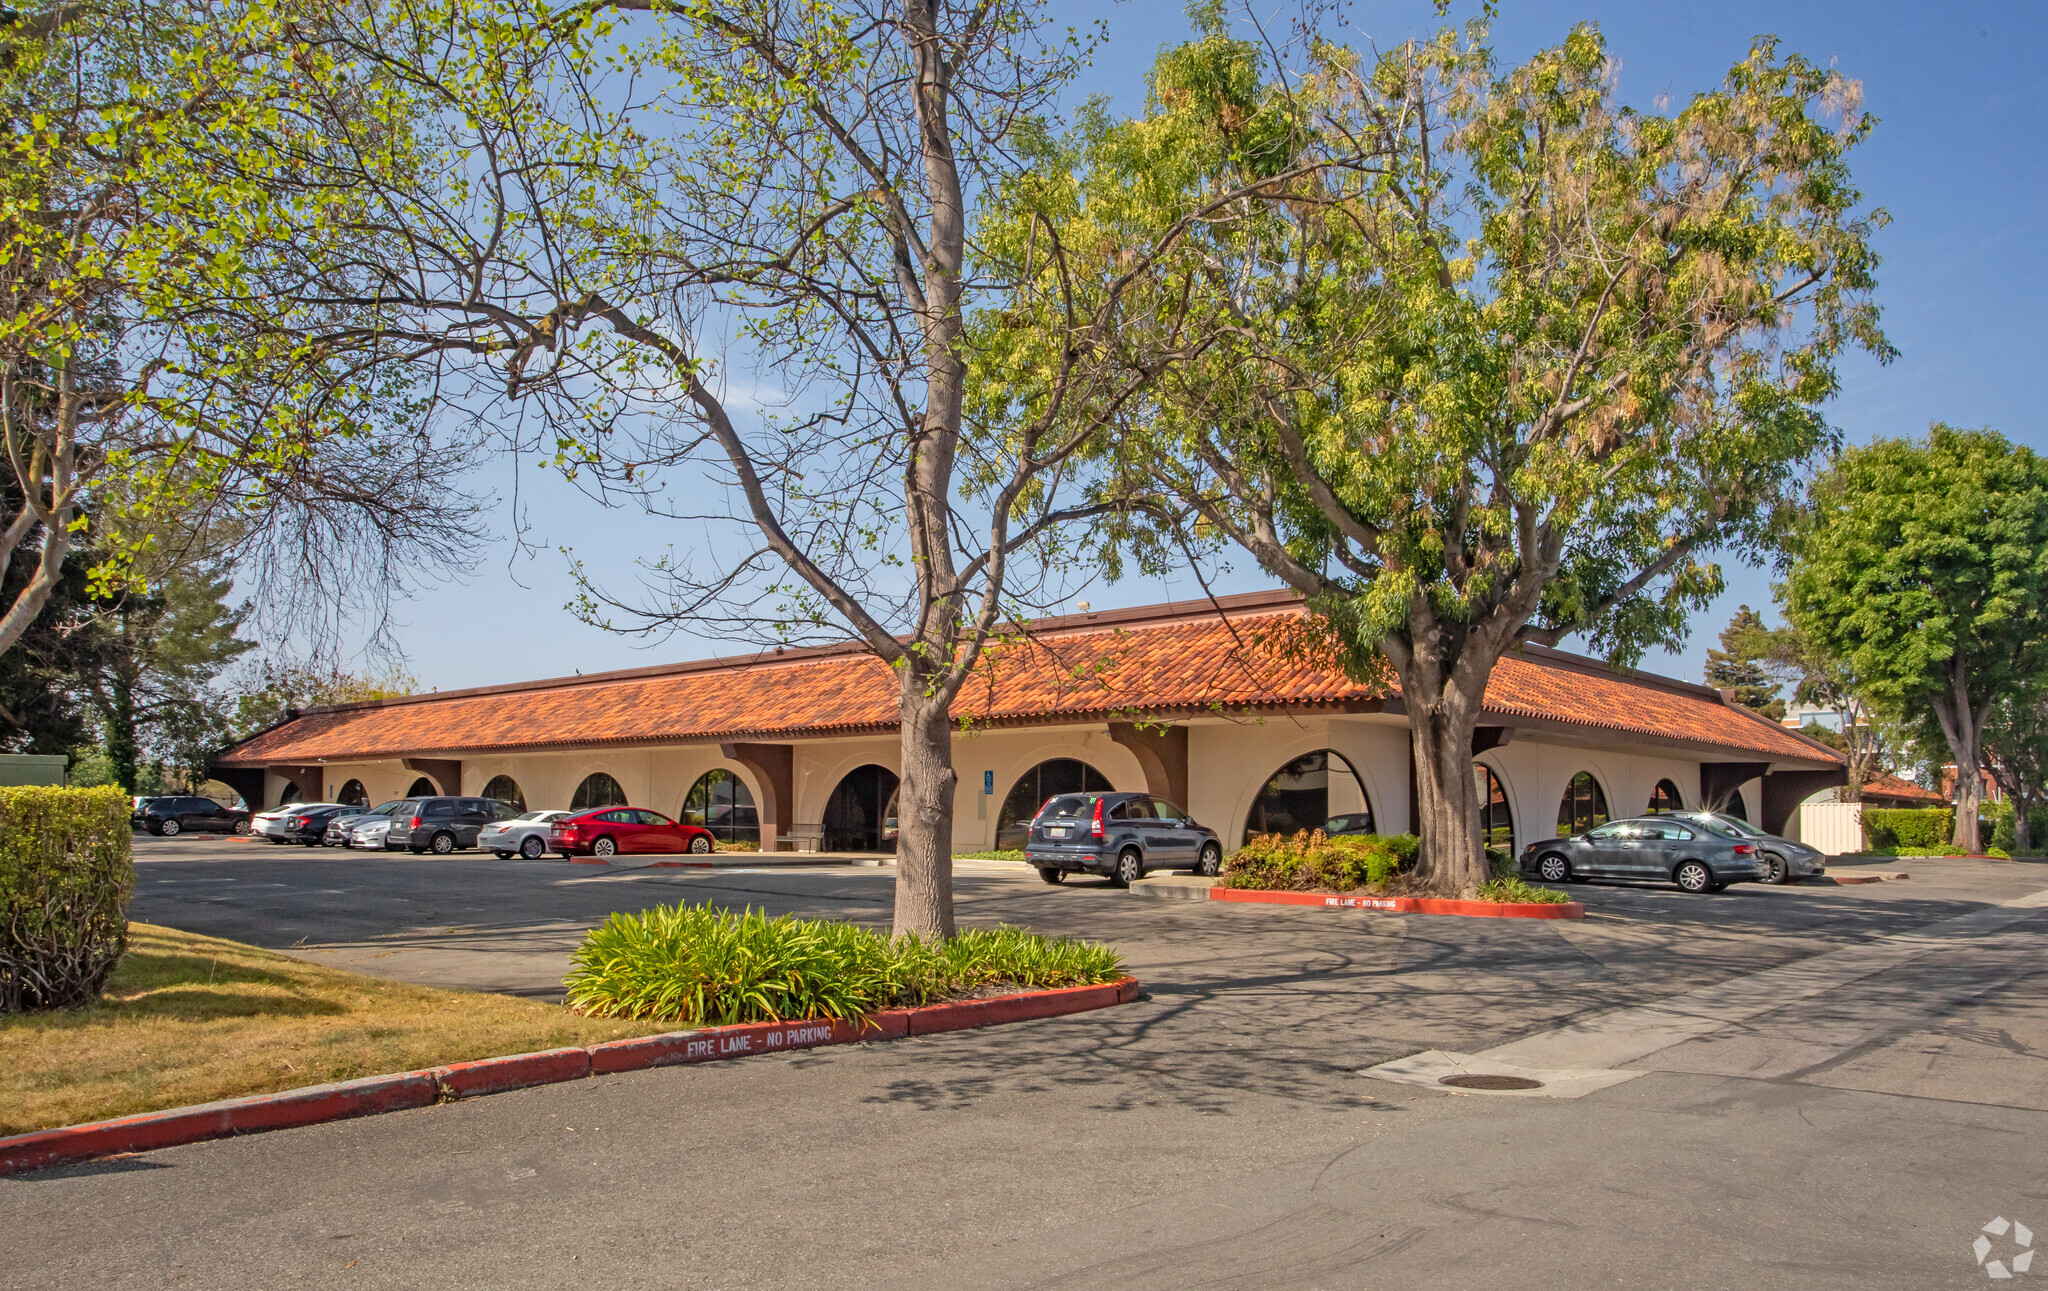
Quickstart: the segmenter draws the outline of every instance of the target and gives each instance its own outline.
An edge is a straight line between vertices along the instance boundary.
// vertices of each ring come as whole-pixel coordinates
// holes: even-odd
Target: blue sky
[[[1786,48],[1835,65],[1864,84],[1866,104],[1881,122],[1854,162],[1867,201],[1888,210],[1894,222],[1878,236],[1886,327],[1903,356],[1886,368],[1857,356],[1844,365],[1844,388],[1828,416],[1853,441],[1920,433],[1930,421],[1992,426],[2019,441],[2048,451],[2040,407],[2048,333],[2039,304],[2048,293],[2038,237],[2048,190],[2043,132],[2028,110],[2048,98],[2048,7],[2035,4],[1718,3],[1569,5],[1502,0],[1493,39],[1504,62],[1556,42],[1577,20],[1598,22],[1619,62],[1622,96],[1646,107],[1660,93],[1676,101],[1718,82],[1756,34],[1776,33]],[[607,510],[533,467],[500,460],[481,466],[476,484],[499,495],[496,540],[472,578],[433,586],[394,610],[409,668],[424,687],[451,688],[650,664],[726,652],[714,640],[677,636],[649,643],[578,624],[563,608],[574,593],[561,547],[628,586],[634,558],[698,537],[627,511]],[[1110,40],[1082,88],[1133,111],[1142,103],[1143,73],[1157,49],[1188,31],[1179,2],[1068,7],[1074,18],[1106,16]],[[1731,591],[1697,620],[1687,649],[1644,660],[1649,669],[1697,681],[1707,649],[1738,603],[1769,605],[1769,575],[1727,559]],[[1432,31],[1444,21],[1425,3],[1352,4],[1346,14],[1351,43],[1385,45]],[[1079,593],[1099,609],[1200,595],[1192,578],[1164,582],[1136,579]],[[1273,582],[1242,559],[1218,590],[1262,589]],[[528,530],[526,550],[510,542],[515,483]]]

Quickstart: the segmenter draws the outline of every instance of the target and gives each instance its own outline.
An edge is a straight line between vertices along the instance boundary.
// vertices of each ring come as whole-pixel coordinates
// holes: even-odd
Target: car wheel
[[[1545,881],[1554,883],[1570,881],[1572,874],[1571,867],[1566,857],[1552,852],[1540,858],[1537,868],[1538,876]]]
[[[536,860],[545,856],[546,846],[538,836],[529,835],[523,842],[520,849],[520,854],[527,858]]]
[[[1792,879],[1789,863],[1782,857],[1771,853],[1763,853],[1761,858],[1765,867],[1765,874],[1761,881],[1773,885],[1785,885],[1791,883]]]
[[[1682,890],[1693,893],[1702,893],[1716,890],[1717,886],[1712,872],[1706,864],[1698,861],[1685,861],[1675,868],[1673,880]]]
[[[1126,888],[1143,877],[1143,865],[1141,853],[1135,848],[1127,848],[1119,855],[1115,869],[1111,877],[1111,885]]]
[[[592,844],[592,852],[595,856],[608,858],[616,854],[616,842],[609,837],[600,837]]]
[[[170,819],[163,822],[159,832],[164,836],[175,836],[182,831],[182,824],[177,819]]]
[[[1213,843],[1202,846],[1194,873],[1203,877],[1216,877],[1220,871],[1221,859],[1220,847]]]
[[[450,833],[444,831],[433,834],[429,845],[435,854],[446,855],[452,853],[456,848],[456,838]]]
[[[232,832],[237,836],[248,836],[251,832],[251,825],[249,821],[245,820],[240,820],[235,822],[232,828]]]
[[[516,854],[510,851],[500,850],[494,850],[494,854],[498,859],[505,860],[511,859]]]
[[[1038,872],[1042,880],[1047,884],[1058,885],[1064,883],[1066,876],[1066,871],[1056,867],[1039,867]]]
[[[704,835],[696,835],[690,840],[688,851],[693,854],[709,854],[714,850],[712,839]]]
[[[320,846],[319,840],[311,839],[304,839],[300,841],[304,847],[313,848]]]

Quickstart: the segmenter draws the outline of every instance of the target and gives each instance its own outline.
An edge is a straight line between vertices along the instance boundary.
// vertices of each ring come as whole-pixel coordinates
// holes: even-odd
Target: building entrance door
[[[870,763],[848,773],[834,790],[824,811],[822,846],[827,851],[895,852],[897,835],[897,776],[884,767]]]

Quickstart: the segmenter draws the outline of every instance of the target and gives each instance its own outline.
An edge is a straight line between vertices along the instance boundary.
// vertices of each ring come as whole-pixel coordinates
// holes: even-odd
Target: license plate
[[[1068,829],[1065,827],[1056,827],[1047,829],[1048,836],[1058,838],[1065,838],[1068,834]]]

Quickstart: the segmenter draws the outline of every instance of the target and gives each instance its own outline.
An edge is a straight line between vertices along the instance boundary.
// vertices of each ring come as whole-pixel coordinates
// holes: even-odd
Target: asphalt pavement
[[[1147,987],[1138,1004],[976,1032],[618,1076],[0,1180],[1,1285],[806,1287],[1963,1286],[2022,1252],[2010,1224],[1980,1263],[1971,1242],[1996,1217],[2048,1234],[2048,960],[2042,957],[2048,865],[1929,860],[1886,863],[1911,881],[1686,895],[1670,888],[1584,885],[1585,921],[1482,920],[1160,901],[1086,882],[1051,888],[1020,867],[964,861],[957,886],[963,923],[1007,922],[1114,943]],[[370,858],[222,841],[143,839],[134,916],[405,980],[550,997],[579,933],[611,912],[681,899],[885,922],[890,869],[615,871],[550,862]],[[1464,1093],[1361,1074],[1422,1052],[1595,1055],[1620,1081],[1573,1099]]]

